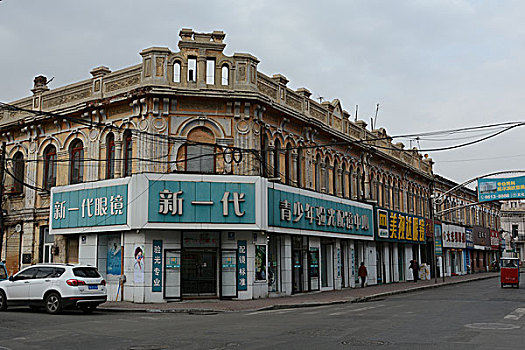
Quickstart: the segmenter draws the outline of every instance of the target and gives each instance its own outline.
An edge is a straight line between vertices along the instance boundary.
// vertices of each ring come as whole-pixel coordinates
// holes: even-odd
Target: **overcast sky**
[[[153,46],[165,46],[176,52],[180,28],[191,28],[199,32],[222,30],[226,33],[226,54],[249,52],[260,60],[259,70],[268,75],[279,73],[287,77],[291,88],[307,87],[315,98],[321,96],[326,100],[340,99],[344,108],[353,115],[359,104],[359,118],[369,122],[378,102],[380,107],[376,126],[385,128],[391,136],[512,121],[525,120],[521,109],[525,94],[524,74],[525,55],[525,1],[412,0],[274,1],[156,1],[112,1],[2,0],[0,6],[0,102],[10,102],[29,95],[33,79],[39,73],[54,79],[49,88],[55,88],[90,77],[89,70],[102,64],[114,70],[140,63],[140,50]],[[525,169],[525,127],[521,127],[479,144],[450,151],[427,153],[436,161],[433,172],[458,182],[493,172],[512,169]],[[456,135],[441,143],[420,141],[420,148],[451,145],[466,142]]]

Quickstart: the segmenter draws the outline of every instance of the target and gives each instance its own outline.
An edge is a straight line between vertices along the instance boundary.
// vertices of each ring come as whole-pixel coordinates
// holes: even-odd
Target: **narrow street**
[[[517,349],[525,340],[525,295],[522,289],[500,288],[499,281],[495,278],[392,296],[370,302],[341,304],[317,307],[274,310],[195,314],[175,313],[98,312],[88,316],[78,312],[70,312],[57,316],[51,316],[42,312],[34,313],[25,308],[12,309],[0,315],[0,349],[74,349],[78,348],[137,349],[335,349],[355,348],[420,349]]]

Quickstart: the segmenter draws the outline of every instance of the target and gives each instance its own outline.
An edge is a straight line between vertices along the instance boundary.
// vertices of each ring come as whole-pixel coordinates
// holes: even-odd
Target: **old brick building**
[[[158,47],[142,50],[140,64],[113,72],[105,66],[94,68],[88,80],[50,90],[45,77],[35,77],[33,95],[3,106],[0,113],[1,136],[6,143],[8,164],[3,207],[6,212],[2,255],[11,273],[28,264],[44,261],[93,263],[107,278],[111,299],[121,274],[126,274],[125,300],[157,302],[195,296],[249,298],[355,286],[357,264],[364,260],[369,270],[369,284],[409,280],[408,259],[425,259],[425,218],[429,218],[429,204],[432,161],[421,156],[416,149],[405,149],[403,144],[394,144],[383,128],[370,130],[363,120],[352,121],[339,100],[317,103],[306,88],[289,89],[284,75],[268,76],[257,70],[258,59],[249,54],[224,55],[224,32],[199,33],[183,28],[177,51]]]

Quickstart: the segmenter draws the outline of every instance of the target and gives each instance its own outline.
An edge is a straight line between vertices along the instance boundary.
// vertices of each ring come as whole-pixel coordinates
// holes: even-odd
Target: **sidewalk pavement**
[[[346,288],[341,290],[306,293],[288,296],[249,300],[189,300],[161,303],[107,302],[99,306],[99,310],[110,311],[153,312],[207,313],[246,311],[255,311],[304,307],[309,307],[342,303],[349,303],[362,302],[396,294],[407,293],[421,290],[498,277],[500,273],[488,272],[461,276],[445,277],[445,282],[439,277],[436,284],[434,279],[416,282],[412,281],[371,286],[363,288]]]

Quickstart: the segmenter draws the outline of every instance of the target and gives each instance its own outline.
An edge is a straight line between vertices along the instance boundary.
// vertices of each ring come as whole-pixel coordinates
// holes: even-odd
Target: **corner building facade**
[[[258,71],[258,59],[249,54],[224,55],[224,32],[199,33],[183,28],[177,51],[155,47],[141,51],[142,63],[112,73],[107,67],[94,68],[89,79],[50,91],[45,77],[35,78],[32,96],[13,102],[2,109],[1,130],[7,146],[8,169],[5,225],[2,254],[12,273],[29,264],[41,261],[90,263],[97,266],[108,282],[108,298],[141,302],[157,302],[198,297],[249,299],[319,290],[331,290],[356,286],[358,265],[362,260],[369,270],[368,284],[395,282],[409,279],[408,259],[425,260],[423,219],[428,218],[432,161],[399,143],[393,145],[384,128],[369,130],[363,120],[352,121],[338,99],[318,104],[305,87],[294,91],[287,87],[288,80],[279,73],[270,77]],[[388,213],[387,225],[398,225],[380,234],[377,216]],[[394,216],[405,223],[400,231],[398,221],[391,221]]]

